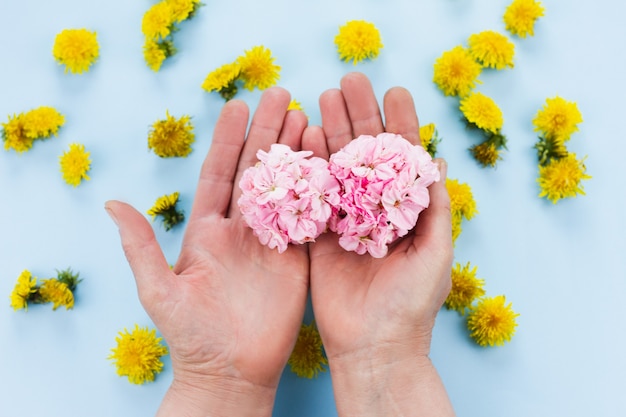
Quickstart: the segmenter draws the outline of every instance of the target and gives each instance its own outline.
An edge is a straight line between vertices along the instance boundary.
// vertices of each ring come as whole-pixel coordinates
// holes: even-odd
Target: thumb
[[[163,291],[168,277],[172,273],[160,247],[151,226],[144,216],[131,206],[125,203],[117,201],[108,201],[104,204],[106,210],[118,227],[124,252],[135,278],[140,300],[144,306],[151,305],[156,295]]]
[[[452,254],[452,239],[451,222],[450,199],[446,186],[447,170],[447,164],[445,160],[439,158],[433,161],[439,166],[441,176],[439,181],[434,183],[429,186],[430,200],[429,206],[420,215],[415,231],[415,235],[414,244],[423,244],[428,246],[433,245],[433,248],[439,248],[444,253]]]

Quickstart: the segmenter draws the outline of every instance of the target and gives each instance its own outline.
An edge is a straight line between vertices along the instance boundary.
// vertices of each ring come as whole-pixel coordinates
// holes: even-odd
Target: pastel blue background
[[[63,112],[67,120],[58,137],[38,144],[28,153],[0,152],[0,301],[0,416],[152,416],[173,376],[168,355],[164,370],[154,383],[136,387],[117,375],[107,358],[118,330],[152,324],[138,302],[133,276],[123,256],[117,231],[102,207],[107,199],[124,199],[145,213],[159,195],[180,191],[183,209],[189,214],[200,165],[210,144],[212,130],[224,100],[199,88],[207,73],[256,45],[268,46],[282,68],[280,82],[303,106],[312,124],[320,124],[317,97],[327,88],[336,87],[343,74],[355,70],[368,74],[378,95],[399,84],[413,92],[421,123],[435,122],[442,138],[438,154],[449,161],[449,176],[471,185],[480,214],[465,224],[456,245],[456,262],[476,264],[488,295],[504,294],[520,315],[517,334],[505,347],[480,348],[469,338],[462,316],[442,309],[433,335],[432,356],[459,416],[623,416],[626,366],[623,304],[626,293],[624,192],[626,185],[624,132],[625,4],[614,1],[543,1],[547,14],[537,22],[534,38],[511,38],[516,46],[515,69],[483,72],[478,90],[494,98],[504,113],[508,148],[496,169],[483,169],[469,156],[467,148],[478,141],[461,123],[456,98],[444,97],[432,82],[432,64],[444,51],[466,42],[469,35],[491,29],[505,34],[502,16],[509,0],[416,0],[224,1],[209,0],[192,21],[183,23],[174,40],[179,51],[157,74],[147,69],[142,57],[141,18],[153,1],[0,0],[0,119],[46,104]],[[583,183],[587,195],[553,204],[538,197],[535,135],[531,121],[546,99],[557,95],[577,103],[585,120],[568,144],[570,150],[584,157],[592,179]],[[52,312],[49,305],[29,307],[28,312],[12,312],[8,297],[21,270],[28,269],[41,279],[69,266],[82,274],[75,309]],[[329,373],[312,380],[300,379],[287,369],[280,384],[274,416],[336,416]],[[160,159],[147,150],[147,133],[151,125],[168,111],[175,116],[191,114],[197,137],[192,154],[186,159]],[[62,29],[83,27],[97,32],[102,56],[88,74],[67,75],[51,56],[54,38]],[[339,61],[333,42],[339,26],[352,19],[370,20],[380,29],[385,47],[377,60],[353,66]],[[72,141],[83,143],[92,154],[91,180],[74,189],[62,182],[57,159]],[[175,263],[184,227],[166,233],[156,222],[154,227],[169,262]],[[261,94],[258,90],[237,95],[254,109]]]

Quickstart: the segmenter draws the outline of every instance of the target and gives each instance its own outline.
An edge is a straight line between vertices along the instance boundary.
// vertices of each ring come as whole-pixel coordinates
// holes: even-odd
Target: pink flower
[[[329,228],[340,235],[339,243],[344,249],[361,254],[368,252],[371,256],[379,258],[385,256],[389,244],[408,233],[415,226],[420,212],[429,205],[429,195],[427,187],[440,179],[438,168],[430,156],[422,147],[413,145],[399,135],[388,133],[382,133],[375,137],[367,135],[363,135],[355,139],[335,154],[331,155],[328,168],[338,181],[341,187],[338,204],[334,204],[333,215],[329,221]]]
[[[328,162],[321,158],[313,157],[310,151],[292,151],[287,145],[273,144],[268,152],[262,151],[257,152],[259,163],[245,171],[239,184],[243,194],[238,201],[238,205],[245,221],[262,244],[266,245],[272,249],[277,248],[280,253],[284,252],[290,243],[300,244],[312,241],[326,230],[328,221],[332,214],[333,208],[339,200],[339,184],[328,170]]]

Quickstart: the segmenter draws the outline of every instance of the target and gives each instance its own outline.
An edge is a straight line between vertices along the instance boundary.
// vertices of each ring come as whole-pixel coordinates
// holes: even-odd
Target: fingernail
[[[113,210],[109,207],[109,203],[107,201],[105,204],[105,209],[108,214],[113,221],[116,225],[117,226],[119,226],[119,224],[116,216]]]

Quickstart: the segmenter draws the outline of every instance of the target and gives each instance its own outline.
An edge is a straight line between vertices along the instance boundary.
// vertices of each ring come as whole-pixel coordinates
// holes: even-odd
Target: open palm
[[[371,355],[373,349],[379,350],[389,346],[404,346],[411,355],[428,355],[431,333],[436,313],[441,306],[450,288],[450,271],[452,260],[452,247],[449,199],[445,186],[445,164],[443,164],[442,180],[429,187],[431,199],[429,208],[421,213],[416,228],[392,246],[385,258],[375,258],[346,251],[339,246],[337,236],[330,233],[320,236],[310,248],[311,276],[311,290],[314,313],[332,369],[333,359]],[[320,98],[323,128],[310,127],[304,132],[303,147],[314,151],[317,156],[327,157],[361,134],[376,135],[385,131],[399,134],[415,144],[419,144],[419,125],[411,95],[404,88],[394,88],[388,91],[384,99],[385,125],[382,118],[371,84],[363,74],[351,73],[342,78],[341,89],[328,90]]]
[[[152,228],[143,215],[125,203],[110,200],[105,206],[119,226],[124,251],[135,276],[141,302],[168,344],[175,374],[173,379],[187,379],[202,384],[202,378],[243,380],[252,385],[275,388],[295,342],[303,315],[308,286],[308,256],[306,246],[292,246],[282,254],[261,245],[243,221],[236,203],[240,195],[238,182],[244,170],[255,163],[257,149],[268,150],[272,143],[284,143],[295,149],[300,148],[302,133],[307,123],[306,117],[300,112],[287,110],[290,97],[284,89],[272,88],[263,93],[246,138],[249,112],[244,102],[233,100],[225,105],[215,127],[211,148],[202,168],[194,202],[178,260],[173,269],[169,267],[155,238]]]

